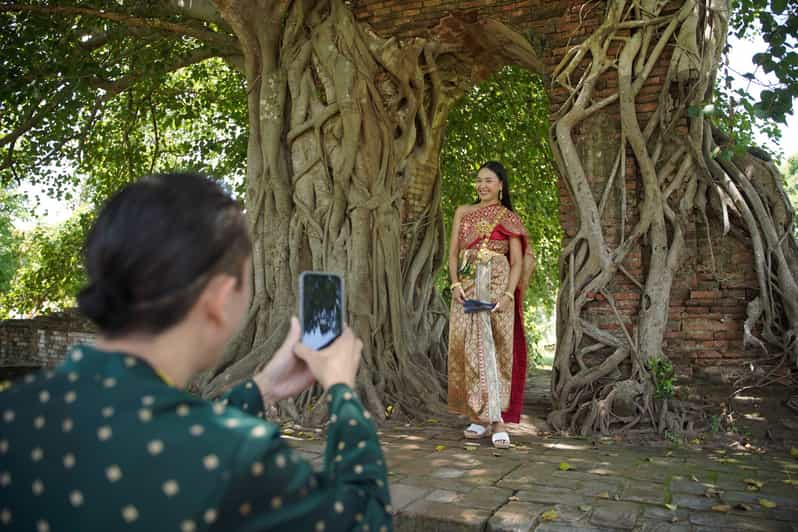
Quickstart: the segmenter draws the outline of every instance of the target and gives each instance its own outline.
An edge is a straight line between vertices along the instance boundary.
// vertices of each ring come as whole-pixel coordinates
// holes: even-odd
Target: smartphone
[[[314,350],[319,350],[326,347],[342,334],[345,313],[344,290],[344,281],[340,275],[328,272],[308,271],[301,273],[299,279],[299,316],[301,327],[301,342]]]

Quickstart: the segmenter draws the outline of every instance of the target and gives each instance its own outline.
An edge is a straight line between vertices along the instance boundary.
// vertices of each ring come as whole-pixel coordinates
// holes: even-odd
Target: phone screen
[[[318,272],[304,272],[300,277],[300,313],[302,329],[302,343],[315,350],[324,348],[337,338],[342,332],[344,311],[343,292],[343,281],[340,275],[330,273]]]

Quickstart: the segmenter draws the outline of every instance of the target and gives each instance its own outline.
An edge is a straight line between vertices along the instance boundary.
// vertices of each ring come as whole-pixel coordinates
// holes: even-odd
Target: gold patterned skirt
[[[451,412],[467,416],[473,421],[484,423],[501,421],[501,411],[506,410],[509,404],[512,378],[514,315],[513,308],[497,312],[464,313],[462,305],[452,300],[450,319],[448,361],[448,407]],[[473,264],[474,276],[460,276],[466,298],[497,301],[506,289],[510,268],[506,255],[494,254],[483,265],[476,261],[476,250],[465,250],[465,260]]]

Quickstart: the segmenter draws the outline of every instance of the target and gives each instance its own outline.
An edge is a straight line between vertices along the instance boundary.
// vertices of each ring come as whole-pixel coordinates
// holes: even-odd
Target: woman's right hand
[[[452,292],[452,297],[454,298],[456,302],[462,305],[464,303],[465,297],[465,293],[462,287],[463,286],[457,286]]]
[[[363,344],[353,333],[349,327],[345,327],[343,333],[329,346],[319,351],[314,350],[301,343],[297,343],[294,349],[297,356],[306,362],[310,370],[317,380],[326,390],[335,384],[342,383],[354,388],[355,381],[360,361]]]

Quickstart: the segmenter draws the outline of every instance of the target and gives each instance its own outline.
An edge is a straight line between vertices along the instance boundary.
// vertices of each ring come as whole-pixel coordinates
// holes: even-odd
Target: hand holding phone
[[[291,317],[289,330],[283,343],[263,369],[255,374],[253,378],[258,386],[265,403],[270,404],[277,401],[293,397],[310,387],[317,380],[306,363],[295,354],[295,348],[298,344],[300,337],[300,325],[297,318]]]
[[[306,362],[308,368],[325,390],[334,385],[340,383],[345,384],[354,389],[362,351],[362,342],[356,337],[349,328],[345,327],[343,333],[331,344],[327,347],[318,351],[312,349],[301,343],[297,344],[294,350],[297,356]]]
[[[345,313],[343,277],[334,273],[309,271],[301,273],[299,283],[299,310],[301,326],[301,343],[295,347],[296,354],[306,362],[311,371],[322,386],[326,389],[337,383],[344,383],[353,388],[362,349],[362,342],[342,323]]]

